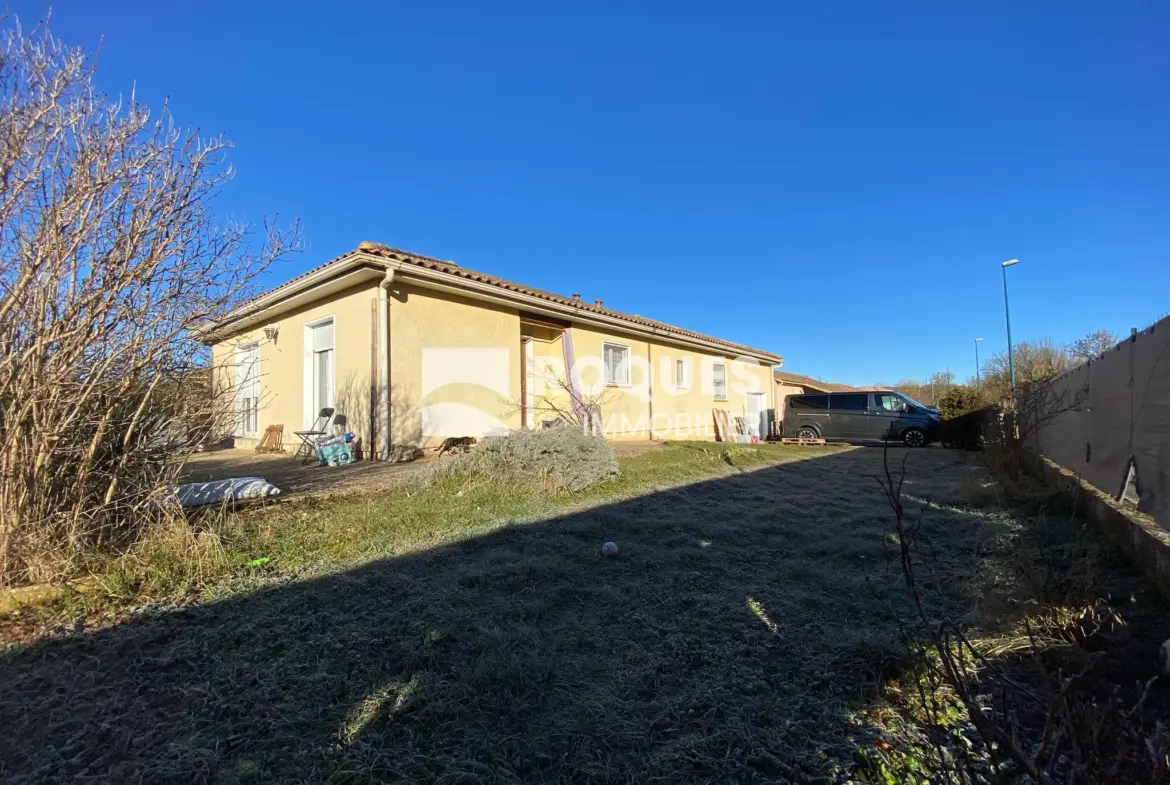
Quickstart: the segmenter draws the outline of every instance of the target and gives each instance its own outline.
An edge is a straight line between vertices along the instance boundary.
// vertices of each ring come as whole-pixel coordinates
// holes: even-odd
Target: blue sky
[[[177,122],[233,139],[236,178],[222,199],[225,216],[301,218],[307,250],[270,274],[273,285],[371,238],[553,291],[605,299],[606,305],[782,353],[789,369],[848,383],[892,381],[949,367],[963,377],[973,374],[973,338],[983,336],[982,353],[1002,351],[1006,343],[999,261],[1016,256],[1024,261],[1009,271],[1015,340],[1046,336],[1063,343],[1101,326],[1123,334],[1170,311],[1170,6],[1159,2],[1086,3],[1056,3],[771,3],[383,3],[318,5],[292,3],[57,3],[53,30],[71,44],[101,48],[99,82],[112,95],[135,89],[150,104],[169,96]],[[47,6],[16,1],[11,8],[26,26],[43,17]]]

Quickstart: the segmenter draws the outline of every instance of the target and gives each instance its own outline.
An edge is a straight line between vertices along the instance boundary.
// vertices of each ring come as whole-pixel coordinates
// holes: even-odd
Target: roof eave
[[[314,299],[328,293],[323,288],[332,286],[336,288],[338,282],[345,282],[342,288],[380,277],[387,265],[383,260],[364,258],[351,254],[332,261],[296,279],[263,294],[211,324],[196,328],[192,331],[196,338],[205,344],[215,343],[230,334],[248,329],[297,305],[299,300],[307,296]],[[370,274],[350,278],[351,274],[359,272],[364,268],[368,269]]]
[[[290,301],[321,291],[321,287],[351,271],[368,268],[374,271],[395,270],[396,277],[421,286],[514,307],[521,306],[527,311],[613,328],[639,335],[650,335],[679,344],[702,348],[722,354],[736,353],[771,365],[783,365],[783,356],[737,344],[690,334],[625,318],[620,314],[583,303],[568,304],[557,296],[552,299],[414,263],[410,255],[389,249],[372,253],[359,248],[264,294],[209,326],[194,331],[199,339],[208,345],[249,326],[256,326],[288,309]]]
[[[489,283],[473,280],[444,271],[392,261],[387,265],[396,268],[396,276],[408,282],[424,287],[515,307],[522,306],[524,310],[553,317],[566,318],[570,321],[604,326],[639,335],[650,335],[681,344],[701,347],[722,354],[736,352],[764,363],[782,364],[783,358],[779,355],[740,345],[688,335],[677,331],[645,324],[623,318],[612,312],[604,312],[584,303],[568,304]]]

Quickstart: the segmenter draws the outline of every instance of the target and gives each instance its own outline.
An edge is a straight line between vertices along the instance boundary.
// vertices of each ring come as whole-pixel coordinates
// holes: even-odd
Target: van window
[[[842,394],[840,395],[833,395],[830,399],[830,410],[861,411],[867,410],[867,394]]]
[[[891,394],[875,394],[875,401],[877,410],[882,410],[903,413],[911,410],[909,405],[898,396]]]
[[[793,410],[800,411],[809,411],[824,410],[828,409],[828,395],[800,395],[789,397],[789,405]]]

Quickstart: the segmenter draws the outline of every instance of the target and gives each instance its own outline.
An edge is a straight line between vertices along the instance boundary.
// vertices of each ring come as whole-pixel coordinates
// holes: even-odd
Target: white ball
[[[601,547],[602,554],[606,556],[615,556],[618,552],[618,547],[616,543],[611,541],[606,541]]]

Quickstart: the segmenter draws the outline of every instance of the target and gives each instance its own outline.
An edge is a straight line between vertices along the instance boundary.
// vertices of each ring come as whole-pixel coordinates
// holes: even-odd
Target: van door
[[[880,439],[895,438],[901,431],[910,407],[899,397],[891,393],[873,393],[874,405],[871,416],[872,438]]]
[[[869,438],[868,393],[835,393],[829,396],[830,406],[831,429],[835,437],[846,439],[862,439]]]
[[[808,394],[806,395],[792,395],[788,397],[783,425],[783,432],[786,437],[797,437],[801,428],[809,427],[823,438],[832,438],[829,425],[828,395]]]

